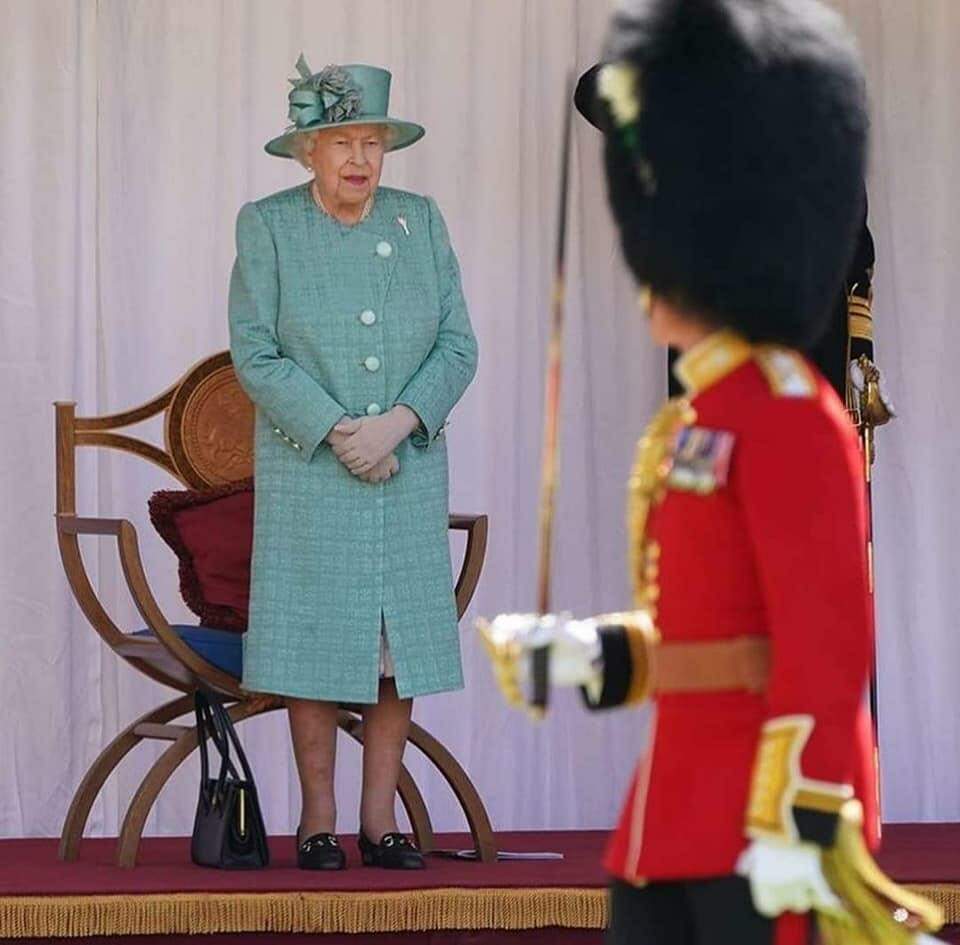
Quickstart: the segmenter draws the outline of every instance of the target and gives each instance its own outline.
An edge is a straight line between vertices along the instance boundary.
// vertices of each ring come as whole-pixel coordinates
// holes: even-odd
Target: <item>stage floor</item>
[[[605,876],[600,865],[605,832],[512,832],[499,835],[501,849],[508,851],[550,851],[563,853],[563,860],[508,861],[490,865],[431,857],[425,872],[394,872],[361,868],[354,840],[344,838],[351,868],[339,873],[313,873],[297,870],[292,837],[271,838],[271,868],[252,872],[225,872],[190,865],[188,838],[151,838],[143,841],[140,866],[128,871],[113,866],[114,840],[85,840],[78,863],[63,863],[56,858],[56,839],[13,839],[0,841],[0,939],[45,939],[124,935],[127,942],[182,941],[184,935],[211,935],[209,941],[290,942],[300,933],[327,934],[327,941],[374,942],[385,941],[442,943],[491,941],[532,945],[542,942],[599,943],[605,916]],[[946,909],[949,922],[960,922],[960,823],[886,826],[880,863],[893,878],[922,888]],[[467,836],[438,835],[438,847],[468,847]]]
[[[602,832],[521,833],[500,833],[500,849],[519,852],[544,851],[563,853],[563,860],[507,861],[489,865],[430,856],[426,871],[388,871],[361,867],[354,838],[343,838],[350,869],[332,874],[297,870],[292,837],[271,837],[271,866],[259,871],[224,871],[194,867],[190,862],[188,838],[150,838],[143,840],[139,865],[130,871],[113,866],[114,840],[85,840],[77,862],[67,864],[56,859],[56,839],[16,839],[0,841],[0,938],[264,932],[330,934],[478,931],[518,932],[545,928],[595,930],[604,927],[606,879],[599,863],[605,836]],[[437,835],[437,847],[459,849],[471,846],[467,834]]]
[[[563,860],[509,861],[487,864],[429,856],[425,871],[389,871],[362,867],[354,837],[341,837],[348,859],[348,869],[333,873],[304,871],[297,869],[293,837],[270,837],[271,864],[267,869],[252,871],[225,871],[192,866],[189,855],[189,838],[146,838],[142,843],[139,863],[135,869],[120,869],[113,864],[115,842],[111,839],[84,839],[79,861],[69,864],[56,859],[57,841],[53,839],[0,839],[0,896],[45,895],[55,891],[58,895],[84,895],[114,893],[135,894],[220,891],[261,893],[315,890],[329,892],[407,891],[450,887],[480,889],[504,886],[551,888],[603,888],[607,880],[600,863],[606,832],[531,832],[498,833],[499,847],[505,851],[542,851],[563,853]],[[437,847],[459,849],[472,846],[468,834],[437,834]]]

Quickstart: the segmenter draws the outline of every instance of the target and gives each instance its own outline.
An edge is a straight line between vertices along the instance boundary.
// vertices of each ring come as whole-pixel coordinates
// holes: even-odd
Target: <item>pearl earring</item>
[[[650,285],[642,285],[638,295],[638,301],[641,312],[649,319],[652,315],[653,301],[653,293]]]

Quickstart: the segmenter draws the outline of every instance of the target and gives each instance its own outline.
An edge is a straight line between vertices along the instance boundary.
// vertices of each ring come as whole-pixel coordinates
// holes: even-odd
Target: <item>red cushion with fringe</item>
[[[178,556],[181,593],[186,604],[206,626],[239,632],[246,631],[249,608],[250,565],[252,550],[254,494],[252,478],[204,490],[160,490],[149,499],[150,519],[160,535]]]

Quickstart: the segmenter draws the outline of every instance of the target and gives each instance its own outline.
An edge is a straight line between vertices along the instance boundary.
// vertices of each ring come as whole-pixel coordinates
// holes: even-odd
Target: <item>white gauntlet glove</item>
[[[804,913],[815,912],[841,921],[840,928],[845,928],[844,923],[850,922],[850,941],[862,942],[867,940],[852,915],[845,910],[843,904],[830,888],[823,873],[821,861],[822,851],[818,845],[807,843],[786,844],[758,838],[751,842],[739,858],[736,869],[738,874],[748,879],[755,910],[765,916],[773,919],[786,912]],[[908,936],[913,945],[944,945],[943,941],[920,930]],[[869,941],[886,941],[886,939],[869,937]]]
[[[592,691],[602,687],[601,646],[595,620],[573,620],[569,614],[502,614],[490,622],[478,621],[478,628],[492,658],[497,679],[509,701],[514,704],[525,704],[524,691],[531,680],[533,654],[545,647],[549,649],[549,677],[552,685],[567,687],[585,686]]]
[[[759,839],[752,841],[739,858],[736,869],[738,874],[748,879],[755,908],[762,915],[773,918],[785,912],[805,913],[811,910],[837,914],[844,912],[842,904],[830,888],[823,874],[820,848],[814,844],[806,843],[788,844]]]

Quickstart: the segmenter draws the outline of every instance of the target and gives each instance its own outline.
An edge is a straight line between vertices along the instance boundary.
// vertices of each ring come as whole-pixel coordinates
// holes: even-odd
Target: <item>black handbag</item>
[[[191,860],[198,865],[227,869],[253,869],[266,867],[270,861],[266,834],[252,772],[228,713],[215,695],[197,690],[195,697],[196,722],[201,764],[201,782],[191,844]],[[220,768],[217,778],[210,778],[207,738],[220,756]],[[235,749],[242,776],[231,758],[230,745]]]

